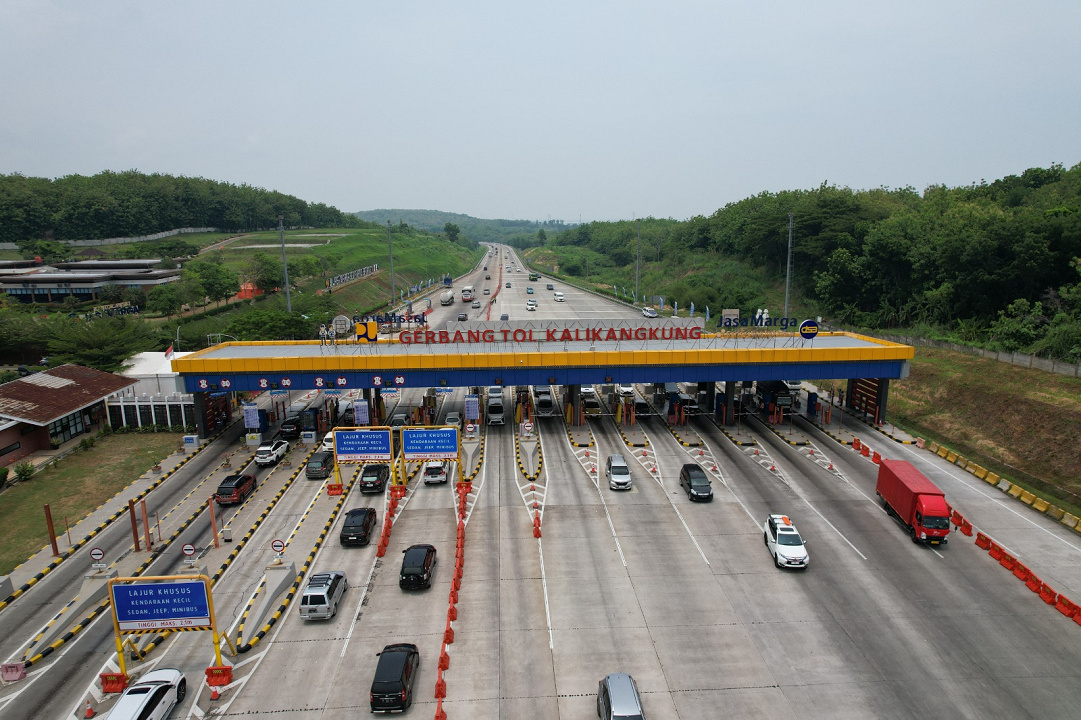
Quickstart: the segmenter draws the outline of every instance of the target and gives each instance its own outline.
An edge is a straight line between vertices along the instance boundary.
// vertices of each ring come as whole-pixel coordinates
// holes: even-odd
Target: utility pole
[[[393,256],[391,240],[391,224],[389,218],[387,221],[388,243],[388,249],[392,288],[392,295],[390,308],[392,312],[397,301],[393,260]]]
[[[636,259],[635,301],[635,302],[639,302],[639,287],[640,265],[641,233],[641,221],[639,218],[638,223]]]
[[[283,261],[284,280],[287,305],[287,312],[291,313],[291,303],[289,282],[284,238],[283,215],[279,213],[278,217],[279,223],[279,230]]]
[[[789,289],[791,270],[792,242],[793,240],[793,213],[789,213],[789,224],[788,249],[786,271],[785,301],[784,304],[784,318],[789,317]]]

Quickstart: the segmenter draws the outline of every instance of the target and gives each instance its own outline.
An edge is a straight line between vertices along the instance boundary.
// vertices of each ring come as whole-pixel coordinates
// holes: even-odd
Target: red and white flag
[[[173,345],[171,344],[165,353],[165,359],[170,361],[173,357]]]

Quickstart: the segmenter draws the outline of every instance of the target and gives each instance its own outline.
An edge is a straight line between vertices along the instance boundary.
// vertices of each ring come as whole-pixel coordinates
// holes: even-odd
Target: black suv
[[[437,552],[435,547],[429,544],[419,544],[411,546],[402,552],[404,556],[400,573],[399,585],[401,589],[431,588],[434,571],[437,560]]]
[[[301,429],[299,416],[295,415],[286,419],[282,424],[280,428],[280,436],[285,439],[290,440],[299,438]]]
[[[353,508],[346,513],[340,533],[340,544],[344,546],[349,545],[368,545],[370,541],[372,532],[376,523],[376,512],[374,508]]]
[[[386,645],[380,653],[370,693],[371,712],[396,710],[403,711],[411,705],[413,700],[413,687],[420,664],[418,646],[408,643]]]
[[[385,488],[389,478],[390,470],[389,465],[383,464],[366,464],[363,469],[358,484],[361,492],[382,492]]]
[[[701,466],[694,463],[682,465],[680,473],[680,484],[686,491],[690,500],[711,501],[713,496],[710,480]]]

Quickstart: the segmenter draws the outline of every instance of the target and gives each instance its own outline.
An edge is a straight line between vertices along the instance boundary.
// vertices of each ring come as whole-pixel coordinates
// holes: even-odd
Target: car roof
[[[324,587],[330,584],[336,576],[344,576],[344,571],[328,571],[314,574],[309,578],[308,588]]]
[[[639,703],[632,699],[636,696],[634,680],[628,673],[612,673],[605,678],[609,687],[609,695],[612,706],[613,715],[620,716],[626,716],[640,713],[641,709]]]
[[[375,514],[375,509],[370,507],[362,507],[360,508],[355,508],[349,509],[346,513],[346,519],[350,518],[363,515],[371,514]]]
[[[705,472],[703,468],[699,465],[695,463],[688,463],[683,465],[682,469],[689,475],[700,475],[705,476]]]

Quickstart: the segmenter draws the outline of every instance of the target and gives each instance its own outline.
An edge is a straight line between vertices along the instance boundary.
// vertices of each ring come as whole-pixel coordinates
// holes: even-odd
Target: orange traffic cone
[[[220,694],[216,686],[212,690],[210,698],[213,702],[220,698]]]
[[[87,699],[85,705],[85,711],[84,718],[95,718],[95,712],[91,704],[89,699]]]

